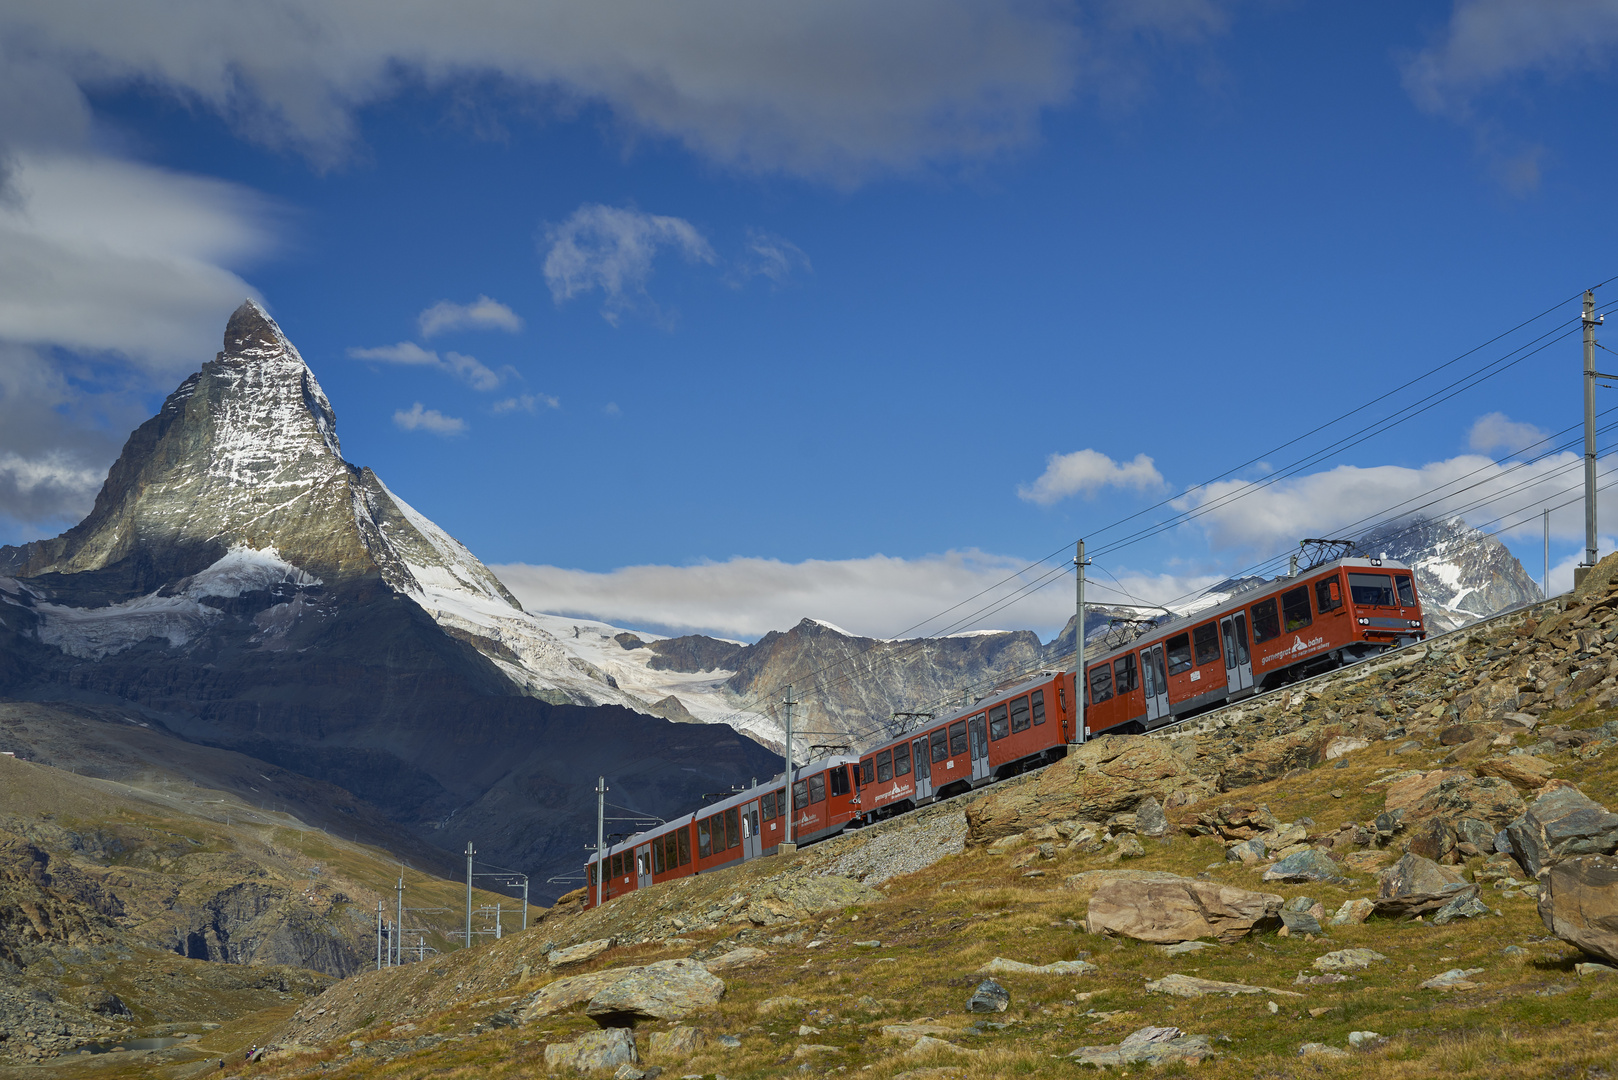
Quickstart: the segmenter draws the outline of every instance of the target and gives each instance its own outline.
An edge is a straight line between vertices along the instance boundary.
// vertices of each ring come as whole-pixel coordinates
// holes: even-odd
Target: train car
[[[1231,702],[1424,638],[1423,615],[1410,567],[1383,559],[1343,558],[1237,595],[1218,605],[1161,625],[1129,642],[1086,661],[1086,735],[1108,732],[1143,733],[1191,714]]]
[[[776,852],[785,838],[789,809],[783,774],[682,817],[610,846],[586,863],[587,907],[595,906],[598,867],[605,866],[602,901],[656,883],[710,871]],[[857,758],[836,755],[796,767],[791,811],[794,843],[810,843],[842,831],[860,815],[859,794],[855,783]]]
[[[891,741],[861,756],[859,767],[863,818],[872,822],[970,790],[1062,757],[1072,729],[1073,673],[1045,671],[999,690],[947,719]]]

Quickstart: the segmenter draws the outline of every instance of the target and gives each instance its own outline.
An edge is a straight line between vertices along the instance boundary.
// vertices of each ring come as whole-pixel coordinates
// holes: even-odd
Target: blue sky
[[[500,569],[529,605],[644,627],[753,636],[809,614],[870,634],[899,633],[1044,555],[1164,499],[1189,510],[1224,491],[1183,492],[1255,457],[1231,481],[1257,481],[1329,437],[1268,456],[1270,449],[1618,273],[1608,113],[1618,2],[1325,4],[1275,2],[778,4],[586,5],[464,3],[449,23],[431,5],[289,2],[278,6],[154,4],[127,26],[71,2],[0,14],[0,141],[10,166],[0,222],[0,365],[0,542],[54,534],[81,517],[126,433],[214,350],[227,313],[246,295],[260,296],[309,361],[336,407],[345,453]],[[1481,523],[1524,520],[1577,478],[1569,455],[1510,470],[1522,446],[1580,419],[1579,348],[1571,337],[1378,438],[1323,455],[1302,474],[1102,557],[1095,575],[1157,602],[1469,475],[1496,484],[1441,503]],[[1052,585],[965,626],[1059,626],[1072,586]],[[1555,517],[1557,575],[1569,575],[1583,542],[1577,506]],[[1538,576],[1538,518],[1507,538]],[[1460,372],[1502,353],[1528,333],[1457,364]],[[1566,303],[1534,333],[1577,315]]]

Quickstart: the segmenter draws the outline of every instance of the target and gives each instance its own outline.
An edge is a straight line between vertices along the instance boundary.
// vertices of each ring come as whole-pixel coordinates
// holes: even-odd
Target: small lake
[[[128,1039],[116,1042],[100,1042],[85,1044],[67,1052],[71,1054],[102,1054],[110,1052],[156,1050],[183,1043],[186,1039],[174,1037],[153,1037],[145,1038]]]

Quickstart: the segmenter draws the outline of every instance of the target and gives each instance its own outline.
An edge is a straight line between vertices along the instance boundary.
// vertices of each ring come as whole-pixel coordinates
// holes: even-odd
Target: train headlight
[[[1361,617],[1357,619],[1358,624],[1364,626],[1369,626],[1370,620],[1364,617]]]
[[[1408,620],[1410,628],[1419,628],[1422,624],[1420,620]]]

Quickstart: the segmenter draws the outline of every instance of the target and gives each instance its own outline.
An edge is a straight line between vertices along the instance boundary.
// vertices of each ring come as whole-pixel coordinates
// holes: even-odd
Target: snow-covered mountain
[[[1384,555],[1413,567],[1430,633],[1453,629],[1514,606],[1542,599],[1542,591],[1501,541],[1468,525],[1461,518],[1435,519],[1415,518],[1386,526],[1365,535],[1358,541],[1359,551],[1368,555]]]

